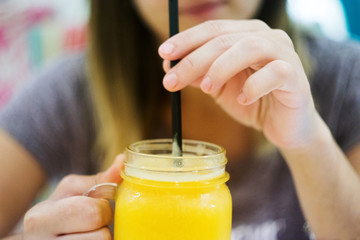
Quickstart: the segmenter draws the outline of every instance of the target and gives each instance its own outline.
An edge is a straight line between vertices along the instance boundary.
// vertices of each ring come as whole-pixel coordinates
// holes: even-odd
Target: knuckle
[[[222,35],[215,38],[214,43],[216,47],[225,50],[223,49],[227,49],[233,45],[236,41],[234,35],[230,34],[225,34],[227,35]]]
[[[270,28],[265,22],[258,19],[252,19],[254,20],[250,20],[254,27],[254,28],[261,29],[270,29]]]
[[[24,231],[27,232],[31,232],[38,229],[42,224],[42,222],[44,218],[43,206],[46,205],[46,202],[42,202],[40,203],[39,203],[26,212],[24,216],[23,223]]]
[[[290,37],[284,30],[280,29],[274,29],[273,31],[275,34],[277,36],[290,46],[293,47],[293,43],[291,38]]]
[[[38,228],[39,224],[39,220],[42,218],[40,218],[35,214],[29,212],[25,214],[23,222],[24,232],[30,232]]]
[[[84,218],[88,220],[86,221],[91,221],[91,222],[94,226],[95,227],[100,226],[102,222],[102,217],[101,212],[98,206],[96,205],[89,205],[84,212]]]
[[[96,229],[110,222],[109,216],[110,214],[105,210],[111,209],[108,202],[102,199],[96,199],[80,196],[75,196],[68,198],[64,199],[57,202],[57,207],[65,219],[72,219],[77,218],[87,225],[89,228]]]
[[[68,197],[70,198],[65,198],[60,200],[56,202],[54,208],[56,208],[58,213],[66,219],[70,219],[72,216],[77,215],[80,211],[79,209],[82,203],[83,202],[77,201],[76,197]]]
[[[222,21],[214,20],[209,20],[204,23],[206,27],[207,30],[208,28],[208,31],[212,32],[219,33],[223,32],[223,26]]]
[[[191,56],[187,56],[189,57],[185,57],[182,61],[183,66],[187,69],[185,70],[191,71],[191,72],[195,70],[196,66],[195,67],[194,61]]]
[[[273,32],[279,36],[283,38],[290,39],[290,38],[286,32],[284,30],[280,29],[273,29]]]
[[[64,217],[68,219],[72,216],[77,214],[79,211],[78,212],[79,207],[76,201],[69,201],[73,199],[69,199],[64,205],[63,202],[58,202],[58,206],[62,213],[63,213]]]
[[[250,36],[244,39],[245,43],[245,44],[251,52],[256,53],[262,53],[262,55],[266,55],[266,54],[268,51],[267,42],[262,38],[258,36]]]
[[[69,186],[70,186],[76,182],[77,176],[78,175],[72,174],[65,176],[61,181],[59,184],[60,187]]]
[[[281,60],[274,60],[272,64],[272,68],[273,70],[279,78],[283,79],[287,79],[291,77],[294,73],[294,70],[292,66],[286,62]]]
[[[89,224],[93,225],[94,228],[98,228],[98,227],[108,223],[109,222],[108,215],[110,215],[106,212],[104,212],[107,207],[108,209],[108,206],[104,206],[107,204],[108,205],[107,201],[98,199],[94,201],[96,203],[88,204],[84,213],[84,215],[83,215],[86,220],[92,222]]]

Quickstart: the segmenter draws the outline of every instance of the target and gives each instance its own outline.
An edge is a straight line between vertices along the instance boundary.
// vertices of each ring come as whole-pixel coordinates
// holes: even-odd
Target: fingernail
[[[124,154],[120,154],[118,155],[117,155],[113,164],[113,165],[117,165],[123,162],[125,157],[125,155]]]
[[[212,85],[211,81],[209,77],[205,77],[202,82],[201,81],[200,87],[202,90],[203,91],[206,93],[210,93],[212,89]]]
[[[243,104],[247,103],[246,102],[246,97],[243,92],[241,92],[238,97],[237,99],[238,103]]]
[[[159,51],[162,53],[167,55],[172,53],[174,50],[175,46],[171,43],[165,43],[163,44],[159,47]]]
[[[175,73],[173,73],[166,75],[164,78],[163,83],[165,87],[165,88],[170,90],[174,88],[177,84],[178,83],[178,79]]]

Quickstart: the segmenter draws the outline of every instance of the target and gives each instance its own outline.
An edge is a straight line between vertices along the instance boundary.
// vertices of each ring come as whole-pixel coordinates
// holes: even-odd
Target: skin
[[[339,149],[326,125],[320,117],[314,106],[309,84],[299,59],[288,36],[282,31],[269,29],[265,24],[258,21],[227,21],[206,22],[189,29],[171,38],[160,46],[159,53],[166,61],[182,59],[172,70],[164,65],[167,72],[163,80],[165,88],[171,91],[181,90],[191,85],[212,96],[218,104],[238,123],[252,127],[263,132],[269,141],[279,148],[286,160],[291,170],[302,207],[311,229],[319,239],[351,239],[359,235],[359,218],[360,208],[358,204],[360,200],[359,164],[360,154],[359,146],[355,147],[347,156]]]
[[[35,197],[37,192],[45,182],[46,177],[44,173],[30,154],[26,150],[3,131],[0,130],[0,150],[1,154],[0,161],[1,166],[0,171],[0,190],[2,197],[0,197],[0,238],[4,236],[16,223],[24,213],[29,206],[31,202]],[[3,193],[7,193],[9,197],[8,198],[4,197]],[[21,191],[17,191],[21,185]],[[20,168],[17,166],[23,166]]]
[[[291,170],[302,207],[311,229],[319,239],[351,239],[360,235],[359,222],[360,183],[358,174],[359,170],[359,146],[355,147],[347,156],[339,149],[328,128],[315,109],[308,82],[300,61],[294,50],[290,39],[283,31],[271,29],[259,21],[223,21],[209,21],[189,29],[171,38],[160,46],[159,54],[165,61],[164,65],[167,72],[163,81],[165,88],[170,91],[177,91],[189,86],[197,87],[207,94],[211,95],[220,106],[239,123],[262,131],[270,142],[279,148],[286,160]],[[167,61],[181,59],[175,67],[169,70]]]
[[[187,29],[207,20],[216,19],[248,19],[256,15],[262,0],[254,0],[250,1],[246,0],[204,0],[200,1],[182,0],[178,1],[179,7],[179,23],[180,31]],[[168,1],[164,0],[154,0],[150,1],[146,0],[133,0],[135,6],[144,20],[149,26],[158,36],[161,41],[165,41],[168,37]],[[190,8],[202,3],[206,3],[207,2],[219,2],[217,3],[226,2],[214,12],[205,16],[200,17],[195,14],[188,13]]]
[[[238,124],[230,115],[224,115],[224,109],[218,105],[214,105],[210,96],[194,88],[187,88],[182,90],[182,99],[183,137],[190,139],[200,139],[226,146],[227,152],[228,159],[243,159],[252,151],[255,144],[251,141],[253,137],[247,126]],[[177,3],[179,3],[179,23],[180,31],[183,31],[202,22],[212,19],[246,19],[255,16],[263,0],[255,0],[251,1],[243,0],[204,0],[200,1],[182,0]],[[145,0],[134,0],[133,2],[144,20],[154,32],[156,32],[160,43],[164,41],[168,38],[168,1],[164,0],[155,0],[151,1]],[[201,15],[189,12],[191,8],[207,2],[218,3],[222,3],[216,10],[206,14]],[[168,119],[171,105],[164,114],[168,124],[168,129],[171,129],[171,119]],[[169,61],[164,61],[164,69],[169,68],[170,64]],[[202,112],[201,116],[192,114],[192,112],[197,112],[200,108]],[[218,128],[218,125],[227,126],[223,128]],[[207,119],[212,119],[215,121],[207,121]],[[238,136],[244,136],[240,140]],[[217,31],[220,29],[212,29],[211,30]],[[195,106],[193,102],[197,103]]]
[[[308,223],[318,239],[353,239],[360,235],[359,223],[360,219],[360,183],[359,179],[360,167],[360,146],[357,146],[347,153],[343,153],[335,142],[328,128],[315,109],[308,80],[290,39],[283,31],[270,29],[265,23],[255,20],[241,20],[255,15],[261,1],[232,0],[219,10],[198,18],[184,13],[179,14],[184,27],[182,32],[164,42],[159,48],[159,54],[164,60],[164,68],[166,72],[163,82],[165,88],[170,91],[183,90],[188,103],[198,102],[199,96],[208,96],[215,101],[202,101],[199,107],[215,107],[227,113],[229,117],[222,125],[221,130],[225,131],[236,128],[239,133],[245,133],[244,129],[252,128],[263,132],[269,141],[281,151],[291,171],[302,208]],[[106,233],[103,238],[93,238],[87,234],[103,234],[109,221],[109,209],[102,200],[85,198],[81,196],[94,182],[94,178],[100,181],[122,181],[111,174],[116,171],[121,167],[121,159],[108,171],[93,177],[71,176],[62,181],[53,195],[49,200],[34,207],[27,212],[25,219],[23,239],[107,239]],[[133,0],[139,12],[161,39],[167,39],[167,6],[164,0]],[[91,214],[106,216],[96,222],[86,221],[82,226],[80,222],[90,218],[78,213],[83,211],[83,204],[94,210]],[[35,165],[29,176],[39,174],[38,186],[43,180],[41,171]],[[74,206],[74,212],[56,212],[54,206],[66,209],[67,206]],[[36,162],[26,155],[19,159],[19,164]],[[169,60],[182,59],[175,67],[169,69]],[[182,7],[190,6],[194,1],[184,1]],[[201,124],[204,119],[199,119],[193,126]],[[219,18],[232,20],[218,20],[202,21]],[[231,142],[237,137],[231,137],[226,141]],[[64,213],[69,215],[65,218],[72,221],[65,220]],[[20,150],[18,145],[13,151]],[[160,14],[152,14],[155,10]],[[185,131],[185,136],[191,134]],[[33,188],[28,195],[33,194]]]
[[[53,193],[47,200],[39,203],[26,212],[24,217],[23,230],[22,234],[9,237],[6,240],[24,239],[29,240],[54,239],[61,240],[84,239],[102,240],[111,239],[111,234],[108,225],[112,222],[113,214],[112,210],[107,200],[103,199],[97,199],[84,196],[82,195],[96,184],[107,182],[121,183],[122,180],[119,173],[123,167],[124,155],[119,155],[111,166],[105,172],[101,172],[93,176],[69,175],[62,179]]]

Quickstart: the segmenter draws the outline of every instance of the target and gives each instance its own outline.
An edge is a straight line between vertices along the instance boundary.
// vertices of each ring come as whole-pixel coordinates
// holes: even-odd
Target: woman
[[[229,185],[233,198],[233,239],[310,239],[311,235],[321,239],[351,239],[360,236],[359,222],[360,180],[360,152],[359,63],[359,47],[354,45],[342,45],[300,34],[288,21],[285,14],[285,0],[260,1],[228,0],[180,1],[180,24],[182,32],[167,40],[167,5],[165,0],[101,1],[91,0],[90,45],[88,54],[71,58],[45,73],[29,86],[1,115],[1,153],[0,192],[8,194],[0,199],[1,213],[1,233],[8,231],[21,215],[26,211],[22,239],[107,239],[111,237],[107,226],[111,221],[111,210],[106,201],[80,196],[95,183],[112,181],[121,182],[118,172],[122,165],[122,155],[111,165],[111,161],[129,143],[141,138],[170,137],[169,103],[167,91],[182,90],[183,104],[183,137],[204,140],[222,145],[227,149],[229,161],[228,167],[231,177]],[[71,173],[96,173],[102,164],[109,169],[94,176],[69,175],[63,179],[49,199],[36,205],[26,212],[27,207],[46,179]],[[182,59],[174,68],[169,69],[169,60]],[[159,55],[164,60],[165,78],[162,73]],[[242,20],[256,18],[262,20]]]

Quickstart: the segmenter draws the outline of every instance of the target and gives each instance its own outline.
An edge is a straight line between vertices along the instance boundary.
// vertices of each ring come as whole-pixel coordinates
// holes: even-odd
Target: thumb
[[[49,199],[54,200],[77,195],[82,195],[95,185],[102,183],[108,182],[117,183],[121,183],[122,179],[120,175],[121,170],[124,168],[124,161],[125,157],[122,153],[115,158],[113,163],[106,171],[98,173],[98,174],[90,176],[76,175],[72,174],[65,177],[61,180],[54,192]]]
[[[96,176],[96,184],[108,182],[119,183],[123,180],[122,179],[120,175],[121,170],[123,170],[124,166],[124,162],[125,158],[124,154],[119,154],[115,159],[111,166],[105,171],[103,172],[98,173]]]

